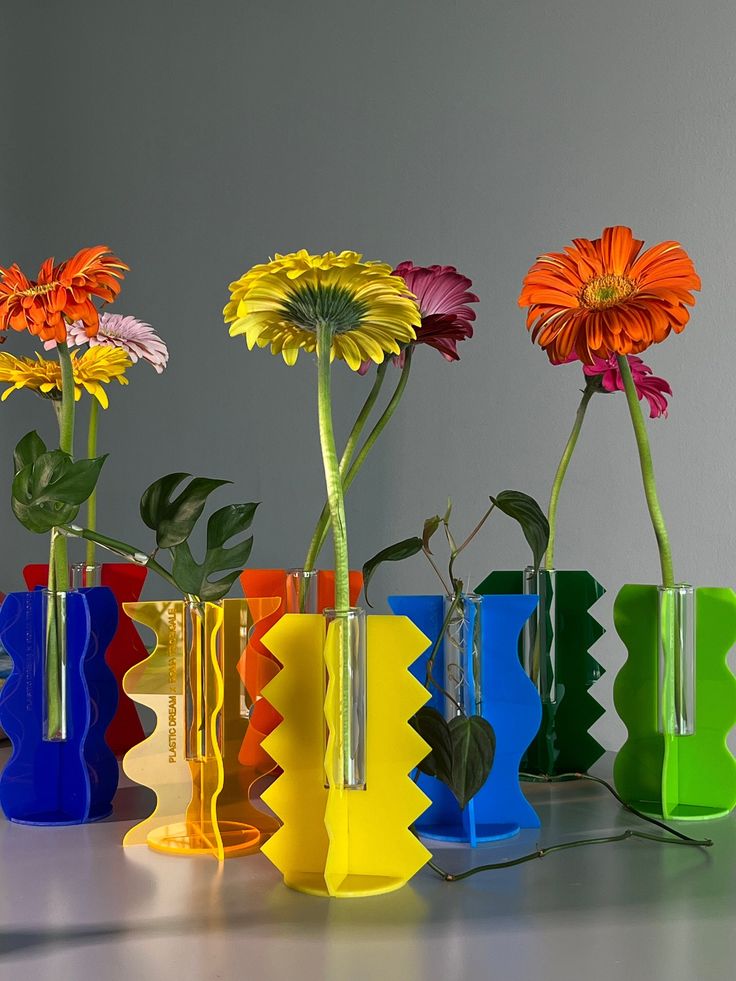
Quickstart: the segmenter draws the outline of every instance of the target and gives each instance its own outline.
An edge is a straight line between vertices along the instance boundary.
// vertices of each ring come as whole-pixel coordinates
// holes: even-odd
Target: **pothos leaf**
[[[492,769],[495,752],[495,734],[489,722],[481,716],[458,716],[450,720],[448,725],[452,744],[452,778],[450,787],[460,807],[464,808],[467,804],[484,785]]]
[[[431,751],[418,766],[420,771],[441,781],[452,792],[461,808],[465,807],[484,785],[492,769],[495,752],[495,734],[490,724],[480,716],[456,716],[447,722],[435,708],[425,706],[410,720],[413,727],[431,747]]]
[[[414,537],[406,539],[387,547],[380,551],[365,563],[362,570],[363,578],[363,586],[365,594],[366,604],[372,606],[368,598],[368,586],[376,569],[385,561],[399,561],[417,554],[422,551],[423,543],[421,538]]]
[[[410,724],[431,747],[431,752],[417,765],[420,771],[430,776],[435,777],[448,785],[452,778],[452,742],[448,725],[446,721],[438,711],[430,706],[424,706],[418,710],[410,720]]]
[[[491,496],[492,502],[503,512],[516,520],[520,525],[524,535],[532,551],[535,569],[538,569],[547,548],[550,530],[548,520],[535,500],[523,492],[506,490],[495,497]]]
[[[423,526],[422,541],[423,549],[431,554],[431,550],[429,546],[430,540],[437,530],[442,520],[438,514],[434,516],[426,519]]]

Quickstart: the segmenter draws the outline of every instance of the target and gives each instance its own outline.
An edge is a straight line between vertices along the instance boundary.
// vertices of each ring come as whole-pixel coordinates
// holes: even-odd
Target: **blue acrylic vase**
[[[475,640],[467,657],[456,657],[447,640],[438,646],[431,673],[443,690],[433,685],[430,705],[447,718],[457,712],[449,695],[464,705],[466,713],[482,715],[493,727],[496,738],[496,750],[492,770],[485,784],[462,810],[449,789],[441,782],[424,774],[419,774],[419,785],[433,803],[415,825],[420,834],[437,839],[475,844],[512,837],[523,828],[539,828],[539,818],[523,794],[518,776],[520,760],[536,734],[541,721],[541,704],[538,692],[523,670],[518,657],[518,641],[521,630],[537,606],[538,597],[531,595],[490,595],[473,597],[473,602],[465,604],[463,631]],[[391,596],[388,603],[395,614],[408,616],[433,644],[411,668],[418,680],[425,684],[428,657],[441,635],[446,611],[446,598],[442,596]]]
[[[59,594],[66,628],[62,633],[63,657],[54,662],[59,668],[50,683],[46,655],[47,608],[50,594],[44,589],[7,594],[0,610],[0,642],[13,660],[13,670],[0,695],[0,724],[12,742],[12,754],[0,777],[0,805],[9,821],[34,825],[71,825],[99,820],[110,814],[118,780],[118,762],[105,741],[105,731],[116,711],[117,687],[114,675],[105,663],[105,652],[117,627],[117,605],[113,593],[104,586]],[[54,718],[63,720],[50,731],[48,720],[48,686],[55,683],[59,701],[64,705]]]

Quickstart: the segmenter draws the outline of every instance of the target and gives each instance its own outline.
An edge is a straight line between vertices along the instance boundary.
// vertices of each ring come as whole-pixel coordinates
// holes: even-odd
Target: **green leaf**
[[[68,465],[48,471],[53,477],[53,482],[48,482],[46,495],[49,499],[72,505],[80,505],[87,500],[95,488],[103,465],[107,457],[107,453],[101,457],[75,461]],[[34,477],[41,461],[52,454],[43,454],[36,462],[33,467]]]
[[[419,770],[423,773],[436,778],[450,786],[452,778],[452,742],[448,724],[441,714],[435,709],[429,706],[423,706],[410,720],[410,724],[431,747],[431,751],[418,765]]]
[[[230,538],[242,533],[250,527],[259,503],[246,503],[226,506],[213,513],[209,519],[207,527],[207,549],[221,548]]]
[[[535,570],[539,567],[547,548],[549,537],[549,525],[548,520],[535,500],[522,492],[506,490],[495,497],[491,496],[491,501],[503,512],[516,520],[520,525],[533,554]]]
[[[417,554],[422,551],[423,543],[421,538],[414,537],[403,540],[380,551],[365,563],[362,570],[365,597],[367,605],[372,606],[368,598],[368,586],[371,579],[378,566],[387,561],[399,561]]]
[[[429,545],[430,540],[437,530],[442,520],[438,514],[425,520],[422,535],[422,541],[423,549],[431,554],[432,554]]]
[[[186,473],[173,473],[160,478],[149,486],[142,496],[140,504],[141,518],[147,526],[156,532],[156,543],[159,548],[171,548],[187,540],[203,511],[208,496],[216,489],[231,482],[226,480],[194,477],[173,501],[171,497],[181,482],[192,475]]]
[[[12,485],[12,508],[15,515],[26,528],[37,533],[43,533],[74,520],[82,503],[89,497],[95,487],[106,456],[76,461],[60,449],[38,454],[32,463],[27,463],[16,473]],[[39,446],[28,443],[23,449],[25,456],[30,446],[32,452]]]
[[[452,779],[449,785],[461,808],[464,808],[467,804],[484,785],[491,771],[495,753],[495,734],[489,722],[477,714],[469,717],[459,715],[449,721],[449,729],[452,745]]]
[[[47,451],[47,447],[35,430],[30,432],[19,441],[14,450],[14,473],[16,474],[27,465],[32,465],[39,456]]]
[[[250,555],[253,541],[252,536],[229,547],[226,543],[249,528],[258,505],[254,503],[225,506],[211,515],[207,528],[207,546],[204,559],[200,564],[196,561],[187,542],[182,542],[172,547],[173,558],[172,575],[182,592],[193,595],[204,601],[216,601],[226,595],[243,569]],[[216,573],[226,573],[218,579],[213,579]]]

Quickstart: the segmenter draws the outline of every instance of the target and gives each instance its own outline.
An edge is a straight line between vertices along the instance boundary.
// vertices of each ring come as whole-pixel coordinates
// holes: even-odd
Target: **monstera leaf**
[[[87,500],[95,487],[107,455],[91,459],[74,461],[69,454],[59,450],[48,451],[37,433],[31,431],[17,444],[14,453],[15,474],[12,485],[12,509],[17,519],[28,529],[37,533],[43,533],[74,520],[82,503]]]
[[[38,457],[47,451],[47,447],[43,440],[35,430],[26,434],[17,444],[14,451],[14,474],[16,474],[29,464],[32,465]]]
[[[229,547],[225,544],[236,536],[242,534],[250,527],[257,507],[256,502],[226,506],[213,513],[208,521],[205,558],[200,564],[196,561],[187,542],[181,542],[172,548],[173,559],[172,574],[182,592],[198,597],[202,601],[214,602],[225,596],[249,559],[253,540],[251,536]],[[211,578],[221,572],[227,573],[216,580]]]
[[[490,724],[480,716],[456,716],[447,723],[440,713],[430,707],[422,707],[411,720],[412,725],[431,747],[431,752],[419,765],[420,771],[441,781],[451,790],[461,808],[465,807],[484,785],[492,769],[495,752],[495,734]]]
[[[185,473],[171,473],[157,480],[148,487],[141,498],[140,507],[141,518],[148,527],[156,532],[156,543],[159,548],[172,548],[186,541],[201,515],[208,497],[214,490],[231,482],[226,480],[198,477],[193,478],[173,501],[172,496],[181,483],[192,475]]]

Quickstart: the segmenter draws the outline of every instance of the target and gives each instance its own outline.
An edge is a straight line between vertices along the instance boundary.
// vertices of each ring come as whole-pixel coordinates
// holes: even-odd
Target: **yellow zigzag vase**
[[[125,612],[135,621],[151,629],[156,637],[156,648],[148,658],[129,669],[123,680],[123,689],[134,700],[155,712],[157,722],[151,735],[125,755],[122,768],[131,779],[154,790],[157,800],[153,814],[126,832],[123,845],[146,844],[156,851],[178,855],[210,855],[219,859],[253,852],[278,826],[278,821],[252,804],[249,790],[260,775],[253,767],[242,766],[238,758],[247,728],[247,702],[238,668],[248,634],[254,623],[273,612],[278,600],[233,600],[191,606],[183,601],[124,603]]]
[[[407,721],[430,697],[426,690],[407,669],[429,646],[429,640],[404,616],[368,616],[367,627],[365,790],[349,790],[325,787],[325,772],[334,772],[325,749],[325,720],[328,732],[327,754],[340,752],[335,736],[341,731],[336,684],[338,657],[335,630],[325,636],[325,619],[322,615],[291,614],[283,616],[263,638],[263,643],[284,667],[262,692],[284,719],[267,738],[263,747],[285,771],[266,792],[263,798],[283,821],[283,827],[263,846],[263,852],[281,871],[287,886],[299,891],[322,896],[351,897],[387,893],[402,887],[432,856],[408,828],[431,803],[408,776],[430,748]],[[325,694],[325,671],[330,681]]]

